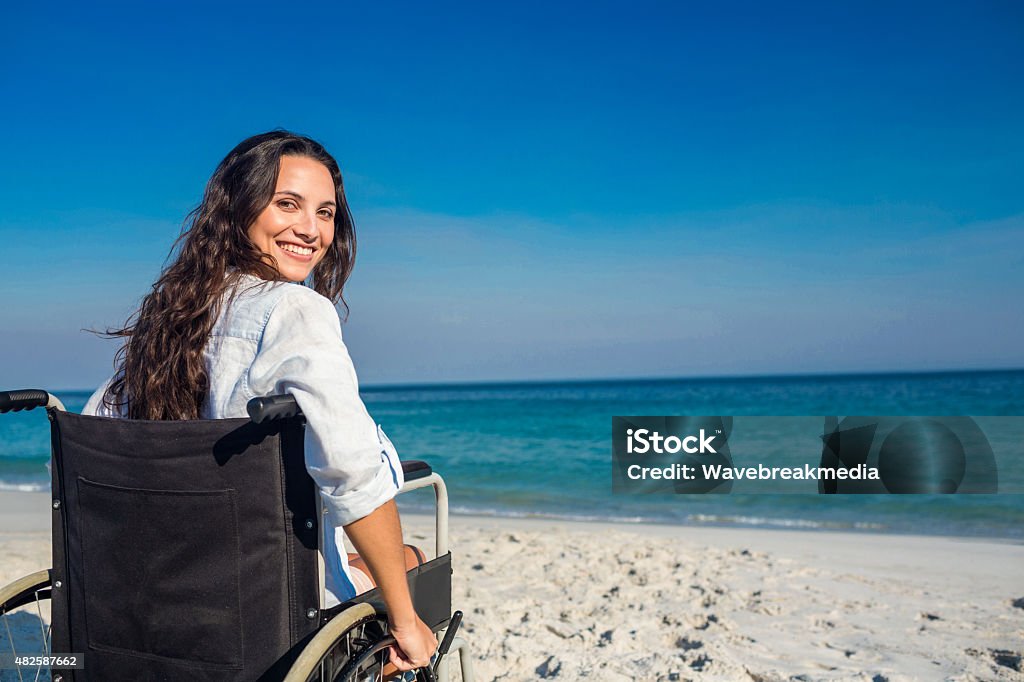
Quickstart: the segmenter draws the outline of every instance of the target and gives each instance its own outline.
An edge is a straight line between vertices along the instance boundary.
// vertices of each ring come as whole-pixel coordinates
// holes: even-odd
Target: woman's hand
[[[395,623],[390,623],[390,634],[396,638],[397,645],[390,648],[390,662],[400,671],[405,671],[427,666],[438,645],[437,639],[428,626],[416,616],[414,621],[403,626]]]

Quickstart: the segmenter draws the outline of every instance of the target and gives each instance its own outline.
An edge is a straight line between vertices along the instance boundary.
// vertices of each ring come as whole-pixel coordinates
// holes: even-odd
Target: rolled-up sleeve
[[[357,376],[342,337],[338,313],[331,302],[310,289],[295,287],[272,308],[263,330],[256,358],[248,372],[248,388],[253,396],[288,393],[294,396],[306,418],[305,449],[306,467],[321,492],[327,514],[334,525],[343,526],[366,516],[395,496],[404,482],[400,461],[391,442],[369,415],[359,395]]]

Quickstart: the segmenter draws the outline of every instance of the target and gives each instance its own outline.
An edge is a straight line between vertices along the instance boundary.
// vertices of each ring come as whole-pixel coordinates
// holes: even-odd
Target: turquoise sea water
[[[500,515],[698,524],[750,525],[812,529],[840,529],[1024,538],[1024,494],[925,496],[716,495],[642,496],[612,495],[610,479],[610,417],[617,415],[1024,415],[1024,371],[977,372],[717,379],[612,381],[364,388],[363,397],[373,417],[382,424],[404,459],[425,459],[441,472],[448,482],[453,511]],[[41,411],[0,416],[0,489],[47,489],[48,422]],[[57,392],[70,410],[80,410],[89,394]],[[430,493],[421,491],[407,497],[404,508],[426,508]]]

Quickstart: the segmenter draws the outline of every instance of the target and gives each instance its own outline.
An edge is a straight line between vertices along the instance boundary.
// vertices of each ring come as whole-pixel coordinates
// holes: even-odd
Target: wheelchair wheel
[[[303,650],[283,682],[358,682],[383,679],[383,668],[388,659],[388,647],[393,641],[388,634],[388,627],[386,615],[376,610],[372,605],[363,603],[347,609],[328,621]]]
[[[0,653],[15,656],[32,656],[47,655],[51,652],[50,620],[51,578],[47,569],[23,577],[1,588],[0,595]],[[37,680],[43,669],[41,665],[37,671],[19,667],[16,679],[20,679],[23,673],[31,673]]]

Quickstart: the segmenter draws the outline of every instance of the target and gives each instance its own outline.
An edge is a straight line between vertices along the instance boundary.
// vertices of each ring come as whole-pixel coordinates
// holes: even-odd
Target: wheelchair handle
[[[437,671],[443,657],[447,654],[459,628],[463,617],[463,612],[457,609],[453,614],[450,620],[444,637],[437,650],[437,657],[433,665],[430,669],[432,675],[436,676]]]
[[[301,414],[301,409],[293,396],[288,394],[254,398],[247,402],[247,412],[252,422],[258,424],[271,420],[290,418]]]
[[[415,670],[417,682],[438,682],[438,670],[443,658],[448,652],[459,628],[463,617],[463,612],[458,610],[453,613],[446,630],[445,634],[437,650],[433,663]]]
[[[64,405],[56,397],[41,389],[22,389],[0,392],[0,414],[14,411],[29,410],[39,407],[52,407],[65,412]]]

